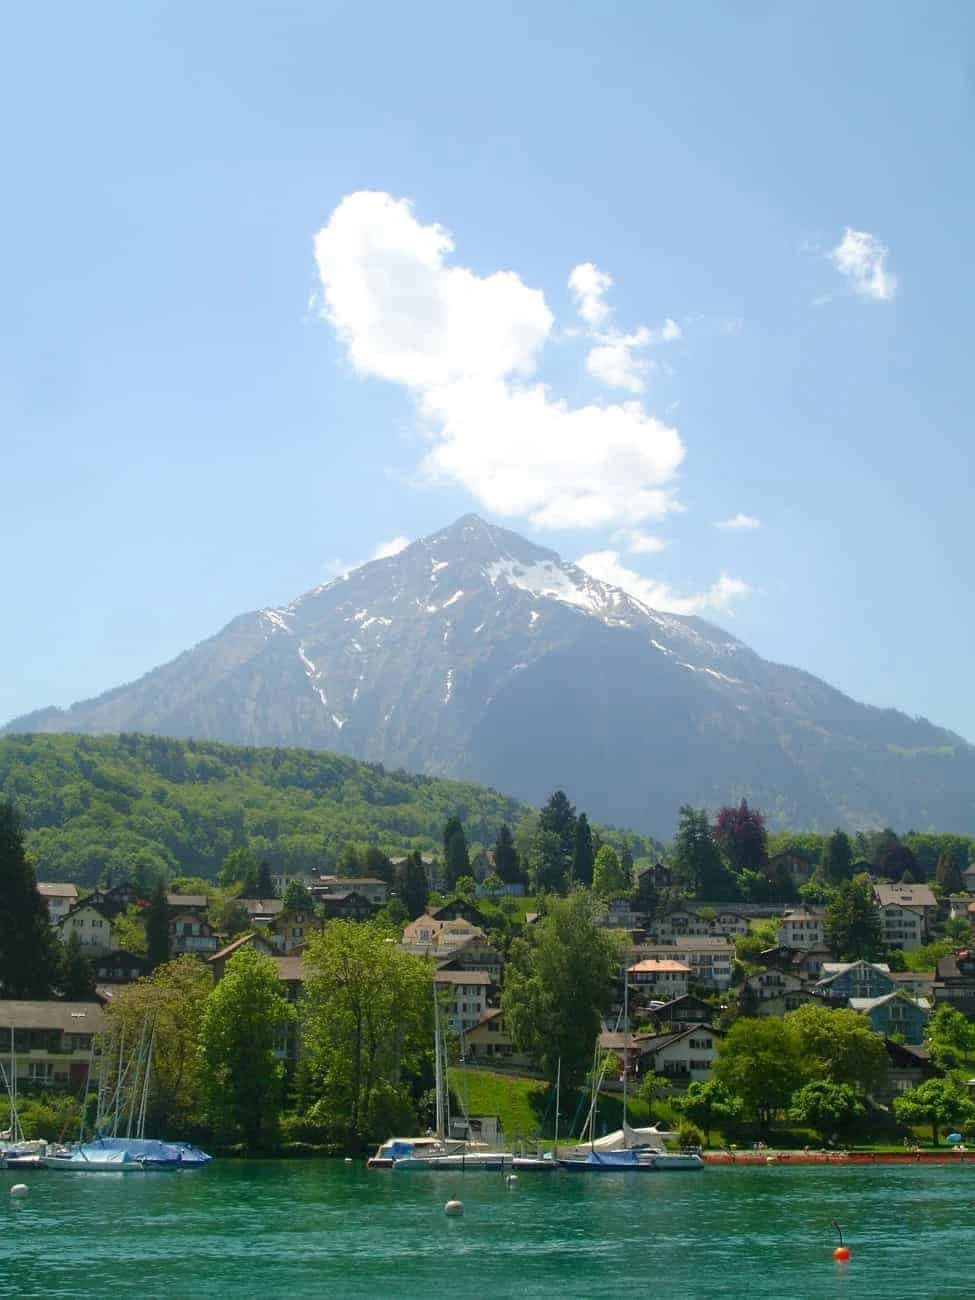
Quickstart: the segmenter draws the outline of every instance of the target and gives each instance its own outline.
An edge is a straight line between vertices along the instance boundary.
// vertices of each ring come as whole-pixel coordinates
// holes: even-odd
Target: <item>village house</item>
[[[805,987],[802,979],[793,973],[774,967],[770,967],[746,978],[742,984],[742,990],[749,990],[747,995],[756,1006],[756,1010],[760,1004],[782,1000],[789,995],[803,992]]]
[[[700,912],[690,908],[678,908],[653,923],[651,930],[658,942],[667,942],[682,937],[732,937],[748,934],[750,927],[748,917],[732,909],[723,909],[713,914]]]
[[[204,894],[188,894],[168,893],[166,897],[167,906],[171,917],[192,913],[198,915],[206,913],[209,903],[208,896]]]
[[[926,1049],[920,1046],[898,1043],[885,1038],[885,1047],[888,1058],[887,1076],[874,1098],[881,1103],[889,1105],[896,1097],[928,1079],[936,1076],[937,1072]]]
[[[331,895],[353,892],[358,894],[369,903],[371,908],[377,908],[385,905],[389,898],[390,886],[386,881],[373,877],[340,877],[332,875],[318,878],[310,885],[309,890],[316,902],[323,902]]]
[[[249,924],[267,926],[279,914],[283,911],[284,905],[282,900],[276,898],[268,899],[246,898],[240,898],[236,901],[247,913]]]
[[[230,943],[207,958],[215,983],[221,980],[225,972],[227,962],[242,948],[246,946],[252,947],[257,952],[265,956],[272,956],[272,950],[268,941],[260,935],[252,932],[237,937]]]
[[[786,850],[770,857],[766,865],[765,872],[769,879],[773,880],[788,878],[793,885],[797,887],[807,882],[813,873],[814,866],[807,857],[794,851]]]
[[[191,910],[177,912],[169,921],[170,952],[173,956],[188,954],[207,956],[217,951],[220,945],[216,935],[205,915]]]
[[[787,911],[780,920],[776,930],[776,940],[779,945],[795,950],[808,950],[825,946],[825,909],[820,907],[804,907]]]
[[[486,929],[488,922],[486,917],[473,903],[458,897],[452,897],[440,907],[431,910],[429,914],[434,920],[443,921],[450,921],[463,920],[476,927]]]
[[[674,943],[678,960],[686,962],[691,967],[691,982],[720,991],[730,989],[735,952],[733,943],[725,937],[679,937]]]
[[[283,909],[272,921],[269,926],[269,938],[274,952],[283,955],[289,955],[303,949],[311,935],[320,931],[323,927],[323,922],[312,913],[299,909],[293,910]]]
[[[423,915],[407,925],[404,929],[401,946],[406,951],[434,957],[440,966],[448,962],[456,969],[481,970],[488,973],[495,984],[500,985],[503,962],[501,954],[490,942],[482,929],[463,919],[441,921],[430,915]]]
[[[709,1080],[721,1035],[714,1027],[706,1023],[697,1023],[668,1034],[637,1036],[638,1070],[640,1075],[657,1074],[679,1083],[702,1082]]]
[[[138,890],[132,882],[124,881],[113,886],[94,889],[84,901],[95,907],[109,920],[113,920],[126,911],[129,907],[142,901]]]
[[[820,978],[823,966],[831,960],[831,952],[825,947],[817,947],[804,951],[792,952],[788,965],[789,969],[798,975],[806,982],[814,981]]]
[[[933,1006],[936,975],[934,971],[923,972],[909,971],[889,973],[893,988],[900,988],[914,997],[923,999]]]
[[[961,874],[964,889],[969,893],[975,893],[975,862],[973,860]]]
[[[488,995],[492,985],[491,977],[484,971],[447,970],[438,968],[434,975],[434,982],[437,989],[444,992],[448,998],[447,1023],[452,1032],[463,1035],[479,1023],[487,1009]]]
[[[691,1024],[707,1022],[714,1014],[714,1008],[702,999],[691,994],[687,994],[668,1001],[651,1006],[644,1005],[631,996],[631,1012],[642,1021],[652,1023],[658,1033],[666,1029],[671,1030]]]
[[[889,946],[909,951],[927,941],[938,913],[938,902],[929,886],[922,884],[881,884],[874,885],[874,896],[880,916],[884,940]]]
[[[52,925],[57,925],[78,901],[78,890],[76,885],[72,883],[46,882],[37,882],[37,891],[47,905],[48,914]]]
[[[327,920],[347,920],[362,922],[370,919],[374,912],[374,906],[361,894],[354,890],[337,891],[321,895],[319,902],[323,917]]]
[[[819,997],[836,1006],[846,1005],[851,998],[870,999],[882,997],[894,991],[895,987],[889,967],[885,964],[859,960],[850,963],[827,962],[822,965],[820,977],[811,990]]]
[[[975,1020],[975,950],[963,949],[957,953],[939,959],[937,963],[934,996],[936,1005],[946,1003],[961,1011],[970,1019]]]
[[[529,1068],[531,1063],[527,1055],[517,1052],[504,1024],[504,1015],[501,1009],[488,1007],[484,1012],[479,1022],[464,1035],[463,1045],[466,1059],[473,1063],[506,1066],[515,1069]]]
[[[670,958],[651,958],[642,960],[628,967],[628,980],[639,994],[656,996],[671,1001],[686,994],[691,974],[691,968],[687,963]]]
[[[75,1002],[0,1000],[0,1062],[9,1080],[12,1075],[10,1027],[13,1028],[13,1051],[18,1082],[69,1088],[74,1091],[82,1088],[87,1079],[93,1036],[101,1033],[108,1027],[103,1008],[97,1002]]]
[[[76,934],[82,949],[88,958],[109,953],[115,948],[115,941],[112,930],[111,919],[101,910],[86,899],[77,904],[66,913],[56,927],[61,941],[67,943],[72,933]]]
[[[907,1044],[918,1045],[923,1042],[925,1029],[930,1012],[927,1004],[900,990],[872,998],[849,998],[850,1008],[865,1015],[874,1031],[887,1037],[894,1033],[900,1034]]]
[[[126,984],[148,975],[150,971],[148,959],[140,955],[118,950],[96,957],[92,961],[93,972],[98,985]]]

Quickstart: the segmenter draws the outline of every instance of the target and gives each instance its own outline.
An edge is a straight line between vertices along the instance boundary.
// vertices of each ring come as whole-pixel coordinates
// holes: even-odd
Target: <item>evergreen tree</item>
[[[64,946],[60,980],[61,996],[68,1001],[86,1001],[91,999],[95,992],[95,981],[92,966],[84,954],[77,931],[73,930]]]
[[[572,878],[578,884],[587,887],[592,886],[595,857],[593,838],[586,812],[579,814],[576,824],[574,849],[572,863]]]
[[[257,897],[263,900],[277,898],[277,892],[267,860],[262,860],[258,869],[257,882]]]
[[[252,873],[256,881],[257,863],[252,851],[249,847],[244,846],[233,849],[224,857],[217,874],[218,883],[225,889],[231,889],[235,884],[246,881]],[[151,893],[151,885],[144,885],[145,894]]]
[[[858,875],[851,881],[841,882],[827,902],[825,920],[827,943],[834,958],[846,961],[865,960],[876,961],[883,955],[883,947],[879,917],[874,901],[870,878],[866,875]]]
[[[245,869],[245,873],[241,881],[240,897],[247,898],[258,898],[258,868],[256,862],[251,862]]]
[[[683,805],[679,811],[679,821],[674,847],[674,866],[680,881],[691,894],[704,901],[731,901],[737,896],[735,881],[723,862],[711,830],[706,811]]]
[[[11,802],[0,803],[0,990],[6,999],[48,999],[57,980],[59,960],[58,945],[50,924],[46,904],[37,891],[34,872],[26,856],[19,818]]]
[[[427,906],[428,892],[428,885],[426,873],[420,852],[416,849],[400,865],[397,872],[396,893],[403,904],[411,921],[423,914]]]
[[[938,859],[935,872],[935,880],[940,889],[942,897],[963,892],[964,884],[955,853],[952,848],[946,848],[941,854]]]
[[[500,828],[493,850],[494,870],[501,881],[505,884],[512,884],[523,883],[524,875],[520,866],[518,853],[515,847],[511,829],[504,823]]]
[[[171,955],[169,925],[169,911],[165,883],[159,878],[146,910],[145,919],[147,954],[150,965],[153,969],[169,960]]]
[[[541,809],[539,821],[539,826],[541,830],[555,835],[558,839],[559,851],[563,874],[567,876],[572,864],[575,846],[576,832],[576,817],[575,810],[563,790],[556,790]]]
[[[305,885],[299,880],[290,880],[286,887],[283,898],[284,910],[291,912],[313,912],[315,905],[313,896]]]
[[[535,892],[564,893],[567,885],[565,866],[560,839],[554,831],[542,829],[541,825],[536,832],[532,842],[530,864]]]
[[[460,878],[471,875],[471,870],[468,843],[462,827],[453,832],[446,846],[444,875],[446,890],[453,890]]]
[[[452,814],[444,825],[442,838],[443,842],[444,860],[448,859],[450,840],[458,833],[463,834],[463,827],[460,818]]]
[[[379,879],[392,886],[394,882],[394,872],[392,862],[388,855],[375,846],[371,846],[366,849],[363,859],[363,868],[366,876],[372,878]]]
[[[827,883],[835,883],[852,879],[853,869],[853,849],[848,835],[838,827],[824,842],[820,862],[820,873]]]
[[[361,876],[363,872],[363,865],[362,856],[357,846],[350,842],[344,845],[339,855],[336,865],[336,872],[339,876],[347,878]]]

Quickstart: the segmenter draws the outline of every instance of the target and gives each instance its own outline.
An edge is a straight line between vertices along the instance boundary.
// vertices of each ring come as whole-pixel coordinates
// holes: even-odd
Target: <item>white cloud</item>
[[[567,283],[575,299],[578,312],[587,327],[587,333],[595,345],[587,354],[585,365],[590,375],[609,386],[637,394],[644,391],[646,378],[653,366],[652,362],[635,354],[652,345],[676,341],[682,337],[680,325],[669,317],[660,328],[652,329],[642,325],[629,334],[607,326],[612,311],[604,298],[614,283],[611,276],[590,262],[573,267]]]
[[[715,527],[725,530],[737,531],[754,530],[760,528],[762,522],[756,517],[742,512],[738,512],[730,518],[716,522]]]
[[[568,285],[575,298],[579,314],[587,325],[594,330],[599,327],[609,318],[610,310],[604,299],[613,284],[612,276],[598,269],[593,263],[583,263],[574,267],[570,273]]]
[[[847,227],[840,243],[828,253],[828,257],[836,267],[851,283],[854,290],[858,295],[878,301],[889,301],[895,296],[897,289],[897,279],[886,267],[888,249],[872,234]]]
[[[410,544],[410,539],[401,535],[377,545],[370,556],[370,560],[389,558],[398,554]]]
[[[541,291],[528,288],[514,271],[499,271],[485,277],[446,262],[455,245],[441,225],[421,225],[408,201],[377,192],[358,192],[343,199],[315,240],[315,254],[322,285],[324,309],[358,373],[399,383],[413,393],[430,445],[421,468],[432,478],[444,477],[463,484],[483,505],[499,515],[527,517],[541,529],[634,525],[677,509],[675,478],[685,453],[680,434],[633,401],[573,407],[533,376],[555,323]],[[576,280],[579,303],[597,321],[605,319],[603,297],[612,280],[590,265]]]
[[[668,584],[649,578],[626,566],[621,560],[619,551],[608,549],[583,555],[576,563],[593,577],[623,589],[652,608],[662,611],[687,615],[700,614],[706,611],[727,612],[735,601],[749,594],[751,589],[745,582],[724,573],[705,591],[689,595],[678,595]]]
[[[613,534],[613,540],[629,553],[640,554],[658,553],[667,549],[669,543],[664,539],[640,529],[622,529]]]

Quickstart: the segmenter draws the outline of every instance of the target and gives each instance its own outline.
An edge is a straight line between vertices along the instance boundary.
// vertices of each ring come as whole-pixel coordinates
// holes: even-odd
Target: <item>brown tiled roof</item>
[[[487,972],[472,970],[468,971],[458,970],[457,971],[437,969],[434,976],[435,982],[445,984],[480,984],[487,985],[493,982],[492,978]]]
[[[238,937],[229,944],[219,951],[209,956],[207,960],[212,963],[229,956],[245,945],[250,943],[255,937],[254,931]]]
[[[37,891],[43,897],[77,898],[78,894],[77,886],[73,883],[67,882],[62,883],[56,882],[37,882]]]

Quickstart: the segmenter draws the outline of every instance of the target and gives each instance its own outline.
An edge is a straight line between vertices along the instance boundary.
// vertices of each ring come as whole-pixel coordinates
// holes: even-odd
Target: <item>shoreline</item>
[[[947,1149],[941,1151],[870,1152],[866,1151],[841,1152],[823,1151],[754,1151],[740,1152],[718,1151],[701,1153],[707,1166],[729,1166],[808,1165],[824,1164],[835,1165],[946,1163],[957,1164],[975,1160],[975,1151],[958,1152]]]

